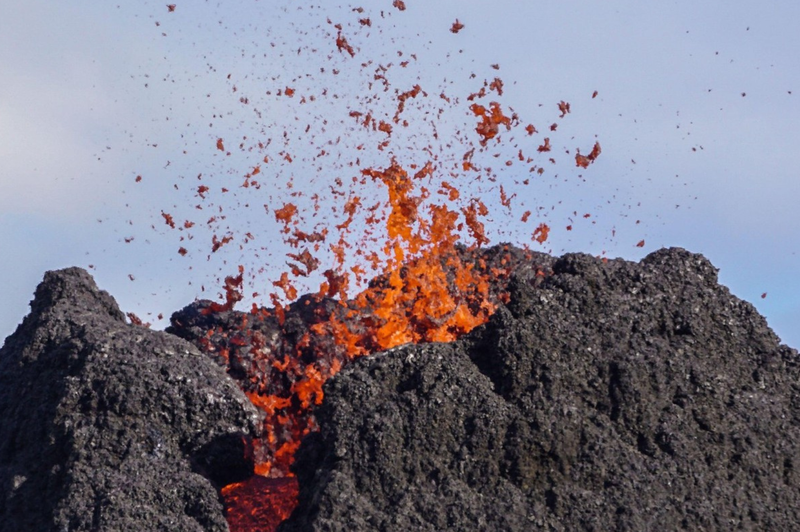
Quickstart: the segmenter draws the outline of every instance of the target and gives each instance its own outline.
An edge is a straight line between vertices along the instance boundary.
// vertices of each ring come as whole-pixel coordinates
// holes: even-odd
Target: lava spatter
[[[315,430],[314,409],[324,400],[323,384],[356,358],[411,342],[450,342],[485,322],[506,298],[505,285],[514,268],[533,257],[493,246],[485,222],[489,216],[507,216],[516,223],[528,223],[529,211],[520,217],[511,201],[521,202],[506,169],[525,164],[524,172],[544,173],[531,156],[557,149],[556,130],[542,140],[533,124],[524,125],[504,97],[504,82],[493,72],[473,93],[458,95],[443,80],[440,85],[421,75],[417,51],[386,49],[381,33],[392,16],[402,17],[406,3],[394,0],[392,10],[355,8],[340,21],[322,19],[314,29],[325,36],[325,44],[305,44],[306,27],[289,49],[297,62],[308,61],[308,72],[288,79],[276,74],[254,90],[245,76],[225,75],[233,100],[259,117],[252,130],[239,136],[214,133],[206,145],[226,171],[190,186],[192,207],[203,218],[178,226],[172,214],[160,213],[168,229],[178,231],[181,255],[189,255],[193,245],[207,250],[239,267],[221,283],[222,302],[207,301],[173,317],[173,330],[197,343],[222,364],[264,415],[263,436],[254,443],[257,478],[223,488],[231,530],[272,530],[291,510],[297,493],[290,466],[303,437]],[[272,307],[266,309],[246,293],[266,264],[282,264],[286,269],[256,287]],[[259,211],[271,232],[235,222],[238,210]],[[526,230],[526,239],[541,244],[549,238],[550,225],[541,223]],[[279,107],[287,122],[261,123],[271,107]],[[588,156],[576,155],[577,166],[585,167],[600,155],[599,142]],[[557,105],[560,114],[546,120],[564,119],[571,105],[561,100]],[[249,313],[233,310],[241,302],[252,303]],[[455,34],[465,27],[457,20],[449,30]],[[211,238],[194,238],[210,230]]]

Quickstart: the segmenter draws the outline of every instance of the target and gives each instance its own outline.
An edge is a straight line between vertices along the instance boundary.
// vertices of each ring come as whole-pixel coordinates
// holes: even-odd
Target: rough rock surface
[[[675,248],[654,252],[638,263],[616,260],[606,262],[583,254],[567,254],[553,264],[553,274],[542,279],[529,269],[520,269],[511,284],[511,301],[484,326],[455,343],[407,346],[357,361],[326,384],[324,402],[315,414],[322,431],[305,439],[294,466],[300,483],[300,504],[280,532],[343,531],[511,531],[800,530],[800,358],[797,351],[782,345],[755,309],[718,284],[716,270],[704,257]]]
[[[171,325],[167,331],[189,341],[224,365],[228,373],[244,391],[260,397],[280,398],[284,406],[272,409],[265,418],[265,429],[256,451],[257,461],[271,463],[272,472],[288,472],[292,455],[281,451],[286,444],[294,447],[302,436],[314,427],[313,410],[308,398],[316,398],[315,392],[302,398],[296,391],[309,375],[330,374],[333,367],[346,367],[354,357],[350,346],[334,337],[333,328],[322,328],[323,334],[314,328],[335,322],[356,333],[375,329],[374,325],[385,319],[375,315],[375,309],[359,297],[343,302],[318,294],[306,294],[277,312],[273,309],[253,309],[247,312],[235,311],[208,300],[197,300],[171,316]],[[485,276],[487,281],[486,299],[494,305],[503,301],[510,274],[523,264],[549,271],[553,257],[501,244],[492,247],[472,250],[457,245],[457,255],[440,257],[450,284],[450,293],[459,302],[473,302],[476,309],[486,302],[483,297],[474,297],[467,291],[457,287],[452,259]],[[381,301],[380,292],[391,289],[388,275],[374,277],[369,284],[372,301]],[[364,334],[355,344],[367,353],[382,351],[375,334]],[[411,326],[418,332],[434,320],[419,316]],[[411,313],[411,298],[402,303],[393,298],[396,309],[406,308],[406,312]],[[420,289],[409,282],[408,291],[412,293]]]
[[[32,302],[30,313],[0,351],[0,531],[224,531],[228,529],[215,485],[252,474],[252,463],[245,459],[246,436],[258,425],[258,414],[246,398],[217,365],[190,344],[170,335],[127,324],[114,299],[98,289],[90,275],[77,267],[47,273]]]

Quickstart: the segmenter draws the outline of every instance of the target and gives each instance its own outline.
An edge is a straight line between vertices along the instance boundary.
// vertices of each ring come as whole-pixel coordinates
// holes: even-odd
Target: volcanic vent
[[[263,436],[255,441],[256,472],[274,480],[269,483],[276,497],[287,503],[289,512],[295,503],[296,487],[290,467],[302,438],[317,429],[313,412],[323,402],[323,383],[357,358],[407,343],[449,342],[485,322],[502,301],[507,301],[506,286],[513,272],[525,264],[527,268],[535,267],[540,278],[547,274],[550,257],[505,245],[481,250],[455,246],[442,255],[427,255],[373,280],[367,289],[353,299],[340,301],[323,292],[306,295],[280,311],[255,308],[249,312],[239,312],[209,301],[199,301],[174,314],[168,331],[194,343],[217,359],[256,405],[265,412]],[[231,510],[231,528],[245,530],[235,525],[236,519],[248,519],[253,507],[241,508],[241,499],[258,500],[253,491],[264,485],[264,480],[255,479],[251,482],[227,487],[222,491]],[[236,279],[229,279],[229,285],[236,285]]]
[[[274,524],[248,522],[253,513],[264,514],[263,507],[242,502],[255,500],[254,491],[268,485],[280,515],[289,514],[297,487],[291,465],[302,438],[318,429],[313,412],[324,400],[323,384],[357,358],[408,343],[451,342],[484,323],[507,298],[506,283],[520,262],[542,263],[536,275],[547,276],[546,262],[538,253],[505,246],[484,249],[491,242],[485,227],[491,212],[499,213],[536,245],[544,245],[550,232],[544,207],[515,213],[514,200],[530,194],[531,179],[545,175],[544,164],[555,164],[560,145],[579,172],[595,162],[601,151],[597,140],[587,156],[574,147],[574,138],[558,140],[558,122],[570,114],[570,102],[550,102],[540,119],[552,122],[544,139],[533,124],[524,122],[505,100],[499,64],[485,67],[482,81],[474,72],[460,71],[467,85],[453,87],[447,76],[431,78],[425,61],[378,35],[400,29],[389,22],[397,12],[374,9],[375,30],[368,10],[358,7],[339,14],[347,22],[317,21],[328,41],[311,46],[315,58],[318,46],[329,50],[325,66],[286,82],[277,76],[262,81],[273,89],[253,99],[227,76],[239,111],[252,105],[259,119],[252,133],[236,141],[215,134],[211,144],[221,166],[199,174],[190,187],[176,181],[173,189],[192,193],[157,215],[159,227],[167,226],[178,239],[177,253],[188,259],[210,251],[206,260],[222,260],[226,274],[238,262],[238,272],[224,278],[224,302],[202,300],[173,315],[169,331],[190,341],[216,359],[264,415],[262,436],[254,440],[255,478],[223,487],[231,527],[271,530]],[[260,109],[277,106],[294,115],[292,123],[263,124]],[[254,205],[263,206],[269,223],[251,223]],[[287,268],[263,283],[266,268]],[[264,228],[276,226],[279,234],[268,234],[269,244],[263,245]],[[233,311],[240,302],[252,306],[248,312]],[[305,49],[292,43],[292,58]],[[458,34],[465,26],[457,22],[451,31]],[[398,13],[406,9],[402,2],[393,3]],[[263,308],[264,294],[273,306]],[[587,103],[597,95],[582,94]],[[237,185],[231,185],[230,175],[237,175]]]

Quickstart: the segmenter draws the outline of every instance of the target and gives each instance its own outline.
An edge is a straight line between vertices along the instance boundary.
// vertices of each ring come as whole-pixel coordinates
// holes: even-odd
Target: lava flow
[[[373,279],[367,288],[351,299],[334,298],[343,293],[346,282],[332,274],[317,293],[306,295],[290,305],[269,310],[255,307],[248,313],[233,312],[232,306],[240,297],[235,287],[241,284],[241,274],[226,280],[227,304],[206,302],[173,317],[173,331],[196,342],[225,362],[230,373],[265,415],[263,437],[255,442],[258,475],[247,481],[223,488],[231,530],[274,530],[275,515],[286,517],[296,503],[297,486],[290,469],[294,454],[304,436],[315,429],[313,410],[323,399],[323,383],[355,358],[407,343],[452,341],[487,320],[497,305],[505,300],[505,283],[521,261],[530,261],[532,255],[502,246],[486,249],[456,245],[458,214],[441,205],[432,205],[426,218],[416,212],[411,178],[394,162],[388,169],[365,172],[388,185],[392,208],[386,224],[387,250],[392,255],[383,274]]]
[[[288,267],[273,284],[270,309],[253,303],[248,312],[234,311],[236,304],[250,299],[245,294],[246,278],[264,270],[241,266],[223,282],[224,302],[199,301],[173,316],[171,331],[195,343],[216,358],[264,415],[263,432],[254,442],[255,476],[250,480],[221,488],[231,531],[272,531],[295,507],[298,487],[290,468],[303,437],[316,429],[314,410],[323,401],[323,384],[357,358],[407,343],[452,341],[487,321],[505,299],[508,280],[520,263],[535,264],[535,253],[505,246],[484,247],[491,242],[483,225],[490,212],[510,213],[516,193],[508,190],[529,185],[530,177],[498,182],[502,169],[516,167],[531,177],[545,173],[527,153],[551,152],[551,137],[526,147],[525,140],[539,132],[532,124],[524,125],[513,109],[502,102],[504,81],[494,76],[463,100],[440,87],[426,92],[422,75],[409,82],[408,73],[419,60],[416,54],[393,50],[400,62],[360,60],[374,22],[360,6],[349,13],[355,19],[346,25],[327,21],[329,57],[319,74],[319,86],[298,87],[304,78],[292,78],[293,87],[277,76],[271,79],[280,89],[265,94],[309,121],[302,135],[260,127],[254,142],[245,135],[238,147],[248,170],[235,192],[227,180],[217,187],[212,176],[197,175],[195,212],[213,212],[206,223],[187,220],[181,225],[176,214],[160,211],[160,218],[180,235],[179,254],[187,257],[197,231],[211,229],[211,256],[218,257],[236,247],[245,252],[260,238],[255,229],[243,231],[228,219],[231,208],[261,206],[274,221],[284,242],[256,248],[253,257],[282,243]],[[345,78],[358,86],[342,110],[339,94],[325,86]],[[236,144],[214,135],[210,143],[218,157],[230,157]],[[262,181],[273,177],[268,203],[244,198],[244,194],[261,194]],[[546,241],[551,228],[540,220],[529,238],[540,245]],[[300,281],[311,279],[320,275],[320,288],[298,298]],[[576,153],[576,166],[585,168],[601,154],[598,142],[587,157]],[[256,102],[232,85],[237,101],[248,108]],[[307,182],[295,181],[296,164],[310,170]],[[564,119],[571,106],[563,101],[553,105]],[[457,19],[449,31],[455,35],[468,27]],[[318,116],[307,115],[320,102],[326,105]],[[398,13],[406,9],[404,2],[393,2]],[[238,198],[233,207],[220,198]],[[300,155],[311,144],[314,155]],[[526,210],[521,222],[526,224],[532,212]],[[344,134],[331,134],[338,126]],[[381,20],[390,15],[379,10]]]

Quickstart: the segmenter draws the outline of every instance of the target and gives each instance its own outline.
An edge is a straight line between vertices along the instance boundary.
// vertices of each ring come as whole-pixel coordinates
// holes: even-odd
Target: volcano
[[[0,349],[0,530],[279,530],[283,532],[360,530],[796,530],[800,524],[800,476],[796,465],[800,443],[800,355],[781,343],[752,305],[738,299],[717,282],[717,270],[703,257],[678,248],[658,250],[637,263],[570,253],[558,258],[505,246],[482,249],[460,249],[458,270],[468,265],[488,275],[486,320],[449,342],[423,336],[459,312],[407,325],[422,338],[382,348],[378,335],[366,332],[378,309],[313,293],[284,308],[239,312],[199,301],[174,314],[169,333],[127,324],[112,297],[98,289],[87,272],[76,268],[47,273],[32,302],[30,314]],[[462,292],[463,307],[480,314],[481,306]],[[386,277],[371,282],[376,291],[392,289]]]

